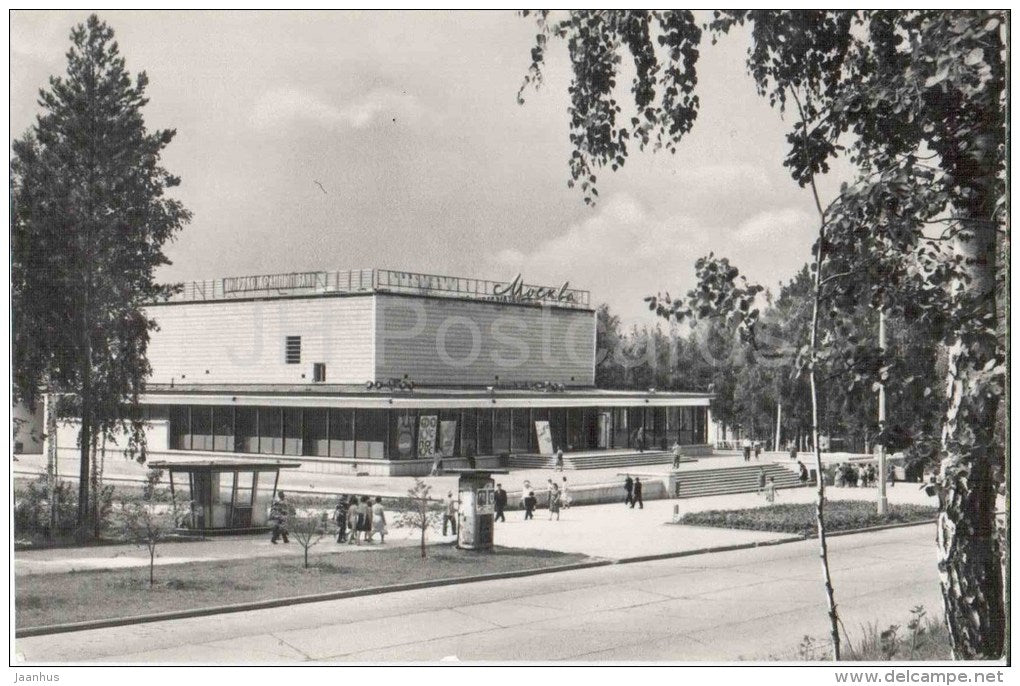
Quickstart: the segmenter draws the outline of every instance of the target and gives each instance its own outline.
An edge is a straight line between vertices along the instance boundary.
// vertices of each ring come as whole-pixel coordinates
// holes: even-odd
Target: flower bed
[[[771,531],[809,536],[816,536],[817,528],[814,503],[790,504],[731,510],[712,510],[685,514],[678,520],[677,524],[723,528]],[[890,504],[886,516],[879,516],[876,512],[876,505],[870,501],[827,501],[825,509],[826,531],[833,532],[860,529],[885,525],[928,521],[933,519],[938,512],[934,507],[909,504],[895,505]]]

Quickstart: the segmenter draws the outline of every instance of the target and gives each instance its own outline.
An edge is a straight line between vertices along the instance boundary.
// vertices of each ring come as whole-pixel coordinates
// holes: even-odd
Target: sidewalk
[[[570,508],[563,511],[559,521],[550,521],[548,510],[537,510],[534,520],[523,521],[523,511],[512,507],[506,513],[507,522],[496,522],[495,545],[516,548],[530,548],[582,554],[605,559],[619,559],[636,556],[667,554],[723,546],[759,543],[789,537],[781,533],[672,525],[674,506],[682,513],[718,509],[765,507],[764,499],[756,494],[737,494],[693,499],[648,501],[643,509],[631,509],[622,503]],[[147,566],[148,550],[134,545],[117,545],[15,552],[14,574],[47,574],[87,570]],[[271,545],[268,533],[260,536],[211,538],[201,541],[162,544],[157,550],[156,564],[162,565],[192,562],[297,555],[301,552],[297,543]],[[904,485],[889,489],[889,502],[894,503],[930,504],[930,499],[915,487]],[[378,544],[357,546],[339,545],[328,535],[310,550],[311,554],[358,552],[383,547]],[[875,500],[876,489],[829,488],[826,496],[831,500]],[[391,526],[385,547],[413,546],[418,543],[418,532]],[[814,488],[781,490],[777,499],[778,503],[805,503],[814,501]],[[453,542],[453,536],[444,537],[437,531],[431,531],[428,538],[432,544]]]

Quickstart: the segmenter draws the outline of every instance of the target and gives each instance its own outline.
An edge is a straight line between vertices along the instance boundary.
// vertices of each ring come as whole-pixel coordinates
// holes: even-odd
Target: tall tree
[[[89,517],[90,464],[100,437],[126,431],[130,448],[144,458],[144,436],[137,412],[137,396],[150,369],[145,356],[149,334],[156,324],[144,315],[143,304],[168,297],[173,288],[155,283],[154,269],[169,262],[161,249],[190,219],[190,213],[165,192],[181,182],[160,165],[160,154],[174,137],[175,130],[147,131],[142,114],[148,78],[143,71],[132,80],[108,25],[94,15],[71,31],[66,75],[51,77],[48,88],[40,91],[41,112],[34,126],[12,146],[12,305],[15,398],[34,408],[42,389],[72,396],[80,423],[79,525],[85,526]]]
[[[819,360],[819,306],[825,296],[835,306],[863,301],[908,320],[925,318],[948,349],[947,411],[942,423],[942,466],[939,483],[945,497],[937,544],[947,620],[957,658],[996,658],[1003,653],[1005,606],[995,515],[996,468],[1005,465],[995,426],[1005,375],[1004,339],[996,305],[997,265],[1005,262],[1005,20],[1001,13],[977,11],[910,11],[718,11],[707,27],[715,40],[738,25],[748,25],[752,41],[747,64],[761,95],[780,109],[795,108],[786,165],[795,181],[814,190],[814,175],[827,172],[831,159],[846,152],[859,175],[827,206],[813,193],[820,220],[813,267],[814,297],[808,365],[813,376]],[[572,11],[562,20],[541,11],[535,15],[539,30],[526,83],[540,80],[546,51],[553,38],[567,41],[573,72],[570,92],[571,179],[580,182],[587,203],[597,198],[595,170],[624,164],[630,141],[673,149],[697,116],[696,64],[702,29],[689,11]],[[713,290],[711,281],[699,293],[706,308],[743,314],[753,330],[757,309],[732,287]],[[631,85],[635,115],[627,121],[618,102],[616,78],[624,56],[634,59],[635,75]],[[874,380],[889,380],[885,360],[871,371]],[[718,274],[698,268],[719,286]],[[863,343],[855,356],[868,355]],[[812,424],[818,428],[817,402]]]

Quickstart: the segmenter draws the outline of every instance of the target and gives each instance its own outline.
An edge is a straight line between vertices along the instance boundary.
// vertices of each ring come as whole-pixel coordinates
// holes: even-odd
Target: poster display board
[[[414,423],[415,417],[412,415],[402,415],[397,417],[397,444],[399,457],[402,459],[408,459],[413,457],[414,445]]]
[[[419,419],[418,446],[418,456],[421,458],[433,458],[436,454],[437,433],[438,417],[435,415],[422,415]]]
[[[455,451],[457,432],[457,420],[445,420],[440,422],[440,444],[441,454],[445,457],[452,457]]]
[[[546,420],[537,420],[535,423],[539,452],[540,454],[553,455],[553,444],[551,434],[550,423]]]

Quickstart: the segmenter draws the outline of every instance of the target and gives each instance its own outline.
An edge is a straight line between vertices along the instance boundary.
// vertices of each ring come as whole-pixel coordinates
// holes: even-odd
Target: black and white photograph
[[[584,667],[624,668],[600,678],[715,683],[1005,683],[1010,672],[1010,11],[975,9],[153,10],[9,9],[9,681],[130,684],[255,678],[241,667],[269,667],[262,680],[580,680],[599,676]],[[472,669],[568,666],[567,672]]]

